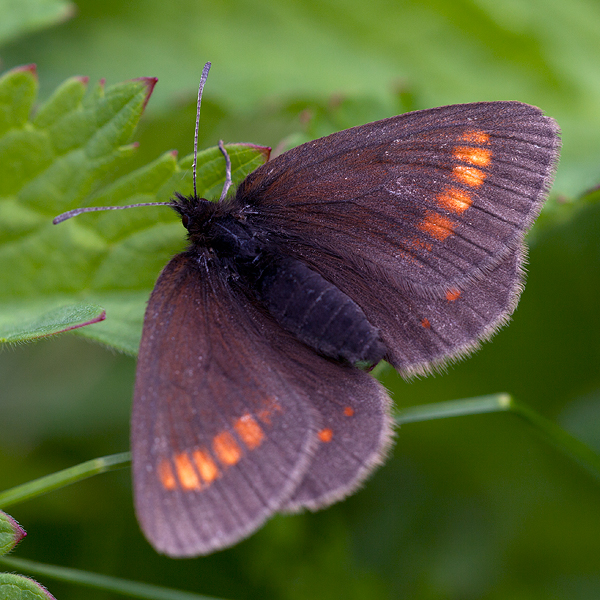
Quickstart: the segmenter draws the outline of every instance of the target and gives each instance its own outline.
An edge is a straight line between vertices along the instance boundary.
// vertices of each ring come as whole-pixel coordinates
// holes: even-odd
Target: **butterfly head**
[[[217,211],[218,204],[194,195],[186,196],[176,193],[170,204],[174,210],[178,213],[182,220],[182,224],[187,230],[190,238],[198,236],[203,237],[209,224]]]

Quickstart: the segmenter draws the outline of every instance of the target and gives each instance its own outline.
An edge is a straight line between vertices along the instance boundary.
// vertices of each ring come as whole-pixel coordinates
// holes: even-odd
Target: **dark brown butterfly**
[[[392,439],[390,400],[380,383],[355,365],[375,365],[383,358],[404,374],[423,373],[447,361],[465,355],[503,324],[514,310],[523,284],[524,236],[538,214],[551,184],[560,146],[557,124],[535,107],[516,102],[487,102],[443,107],[406,114],[343,131],[290,150],[251,173],[232,196],[215,203],[197,197],[176,195],[170,205],[180,214],[190,242],[188,250],[174,257],[161,273],[148,303],[138,361],[132,421],[133,480],[137,513],[144,534],[158,551],[173,556],[195,556],[231,545],[253,532],[273,513],[326,507],[353,492],[384,458]]]

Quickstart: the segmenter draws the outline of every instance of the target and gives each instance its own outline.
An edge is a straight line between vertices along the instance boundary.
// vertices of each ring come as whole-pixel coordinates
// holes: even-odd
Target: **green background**
[[[0,58],[4,68],[36,62],[43,100],[67,77],[84,74],[111,84],[144,75],[160,78],[135,139],[141,143],[127,170],[145,164],[172,147],[185,156],[192,148],[195,90],[204,61],[213,61],[203,109],[201,146],[214,145],[219,138],[277,146],[284,139],[297,141],[406,110],[457,102],[510,99],[537,104],[561,124],[564,148],[551,203],[531,235],[528,285],[511,325],[471,358],[439,375],[406,383],[389,370],[382,378],[399,407],[506,391],[600,451],[600,212],[595,195],[580,196],[600,181],[600,4],[589,0],[510,0],[415,2],[333,0],[257,2],[226,1],[67,2],[0,0]],[[596,480],[540,438],[533,429],[509,414],[493,414],[404,425],[398,433],[393,455],[358,494],[325,512],[276,518],[253,537],[233,548],[205,558],[177,561],[157,556],[140,534],[133,514],[129,473],[125,470],[104,475],[8,509],[30,534],[18,549],[17,556],[229,598],[597,599],[600,595],[600,486]],[[7,488],[93,457],[127,450],[134,361],[69,334],[31,345],[5,350],[0,356],[0,487]],[[77,588],[38,577],[60,599],[117,597]]]

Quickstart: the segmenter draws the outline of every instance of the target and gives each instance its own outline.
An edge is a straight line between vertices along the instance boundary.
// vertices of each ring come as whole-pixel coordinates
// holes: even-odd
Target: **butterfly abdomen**
[[[343,292],[301,261],[287,255],[275,245],[266,241],[259,231],[229,214],[215,218],[206,229],[211,248],[234,275],[236,282],[244,288],[247,294],[260,302],[283,328],[324,356],[352,364],[363,362],[373,365],[378,363],[386,353],[386,349],[380,338],[379,331],[367,319],[361,308]]]
[[[273,255],[256,283],[255,288],[258,298],[282,327],[292,333],[300,340],[326,356],[349,363],[365,362],[373,365],[378,363],[387,351],[381,340],[378,330],[370,324],[361,308],[338,288],[299,260],[283,255]]]

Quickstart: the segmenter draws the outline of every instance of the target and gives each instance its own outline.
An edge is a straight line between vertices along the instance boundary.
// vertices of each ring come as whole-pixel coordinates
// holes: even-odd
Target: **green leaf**
[[[14,518],[2,511],[0,511],[0,555],[8,553],[26,536],[26,532],[17,522]]]
[[[20,575],[5,573],[0,573],[0,600],[43,600],[54,599],[54,596],[48,592],[45,588],[33,580],[24,576]]]
[[[75,13],[75,5],[67,0],[0,0],[0,46],[29,33],[52,26],[70,18]]]
[[[55,227],[51,219],[66,210],[85,205],[115,205],[169,200],[174,191],[192,192],[191,155],[178,162],[174,152],[166,152],[153,162],[114,180],[114,172],[137,147],[128,143],[156,80],[142,79],[114,85],[105,90],[101,83],[86,95],[86,79],[72,78],[59,87],[33,118],[29,118],[36,97],[37,81],[32,67],[9,72],[0,79],[0,266],[4,281],[0,293],[0,342],[21,342],[96,323],[81,330],[86,336],[133,355],[138,347],[145,304],[161,267],[184,245],[184,232],[174,213],[164,207],[83,215]],[[197,184],[199,194],[211,198],[219,195],[223,184],[225,163],[218,147],[199,152]],[[248,144],[227,145],[235,183],[267,159],[267,149]]]
[[[59,306],[30,318],[28,316],[35,313],[35,302],[18,303],[12,306],[5,304],[3,312],[0,316],[0,342],[7,343],[14,343],[30,341],[58,333],[67,331],[102,321],[106,316],[105,310],[101,307],[93,304],[78,304],[66,306]],[[47,301],[43,301],[40,311],[44,311],[49,304]]]

